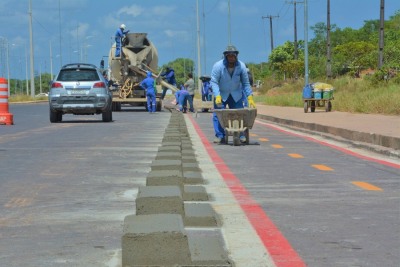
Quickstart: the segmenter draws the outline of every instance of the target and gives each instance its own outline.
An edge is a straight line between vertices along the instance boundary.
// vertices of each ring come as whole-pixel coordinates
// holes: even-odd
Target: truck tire
[[[157,102],[156,109],[157,112],[160,112],[162,108],[162,101],[158,101],[160,102]]]

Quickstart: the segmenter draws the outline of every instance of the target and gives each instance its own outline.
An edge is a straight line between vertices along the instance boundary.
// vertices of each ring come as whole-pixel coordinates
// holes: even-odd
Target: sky
[[[62,65],[73,62],[85,62],[98,65],[103,57],[107,63],[107,56],[114,39],[114,33],[123,22],[131,32],[147,33],[147,38],[157,47],[159,58],[159,67],[178,58],[188,58],[200,63],[201,75],[209,75],[213,64],[220,59],[227,45],[231,42],[239,51],[239,59],[247,63],[257,63],[266,62],[271,50],[270,15],[272,23],[273,46],[276,47],[294,39],[294,1],[280,0],[151,0],[142,1],[130,0],[0,0],[0,77],[7,77],[7,61],[10,71],[10,77],[23,79],[30,76],[26,74],[26,66],[30,67],[29,2],[32,2],[32,24],[35,74],[46,72],[56,74]],[[342,29],[347,27],[358,29],[363,26],[365,20],[379,20],[380,8],[380,0],[331,0],[331,23]],[[305,33],[304,28],[306,20],[309,28],[319,22],[327,22],[327,0],[307,0],[308,19],[305,20],[304,0],[296,3],[297,25],[297,40],[304,40]],[[385,0],[385,20],[400,10],[400,0]],[[313,31],[308,28],[308,40],[313,38]],[[198,36],[200,40],[200,62],[198,58]]]

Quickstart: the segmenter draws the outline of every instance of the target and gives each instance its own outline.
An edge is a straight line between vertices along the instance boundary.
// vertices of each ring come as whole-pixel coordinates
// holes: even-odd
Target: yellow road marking
[[[293,153],[294,154],[288,154],[290,157],[295,158],[304,158],[302,155]]]
[[[328,171],[333,171],[333,169],[325,165],[313,165],[311,166],[319,170]]]
[[[254,137],[255,136],[259,136],[257,134],[251,133],[249,135]]]
[[[366,182],[358,181],[354,181],[351,183],[361,188],[366,190],[377,191],[383,191],[383,189]]]
[[[31,205],[33,200],[32,198],[13,198],[5,204],[4,207],[8,208],[25,207]]]
[[[267,138],[259,138],[259,141],[266,142],[270,140]]]
[[[278,144],[273,144],[272,147],[277,148],[283,148],[283,146]]]

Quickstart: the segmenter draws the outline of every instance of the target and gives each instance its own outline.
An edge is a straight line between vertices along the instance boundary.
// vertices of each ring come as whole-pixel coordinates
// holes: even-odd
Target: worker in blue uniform
[[[203,77],[203,76],[200,78],[202,82],[202,101],[211,101],[212,97],[212,91],[210,82],[210,78],[208,77]]]
[[[122,42],[123,37],[129,32],[129,30],[125,31],[126,27],[126,25],[125,24],[121,24],[119,28],[117,30],[115,34],[116,49],[115,50],[115,57],[119,58],[121,56]]]
[[[161,77],[165,78],[166,82],[167,82],[172,85],[176,87],[176,84],[175,73],[172,67],[167,67],[165,72],[161,73]],[[168,89],[167,87],[163,87],[162,96],[161,94],[161,99],[162,101],[165,97],[166,93]]]
[[[186,87],[184,87],[180,90],[179,91],[179,99],[178,97],[179,111],[186,113],[187,111],[187,103],[189,99],[190,95],[188,89],[187,91]]]
[[[152,114],[156,113],[156,92],[155,81],[152,77],[152,72],[148,71],[147,73],[147,77],[140,83],[140,86],[146,90],[147,105],[149,113]]]
[[[214,109],[225,109],[228,104],[230,109],[239,109],[243,108],[243,97],[246,97],[249,107],[255,108],[255,104],[253,98],[248,75],[245,64],[241,61],[238,58],[239,51],[232,45],[228,45],[223,54],[223,58],[214,64],[211,73],[211,84],[214,96]],[[213,123],[215,134],[214,143],[222,143],[224,140],[225,132],[219,121],[215,112],[213,114]],[[243,144],[247,141],[245,136],[241,133],[240,140]]]

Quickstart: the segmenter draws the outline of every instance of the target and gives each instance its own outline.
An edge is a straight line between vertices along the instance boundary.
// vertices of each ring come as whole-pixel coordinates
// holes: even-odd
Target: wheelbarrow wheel
[[[306,99],[304,102],[304,112],[307,113],[308,111],[308,102]]]
[[[246,144],[249,145],[249,129],[246,129],[244,132],[244,134],[246,138]]]
[[[311,111],[311,112],[315,112],[316,106],[316,105],[315,101],[311,101],[311,109],[310,107]]]
[[[239,146],[240,144],[240,133],[238,132],[234,132],[233,135],[233,145],[235,146]]]
[[[227,133],[226,133],[224,137],[224,140],[223,140],[225,144],[228,144],[229,137]]]

